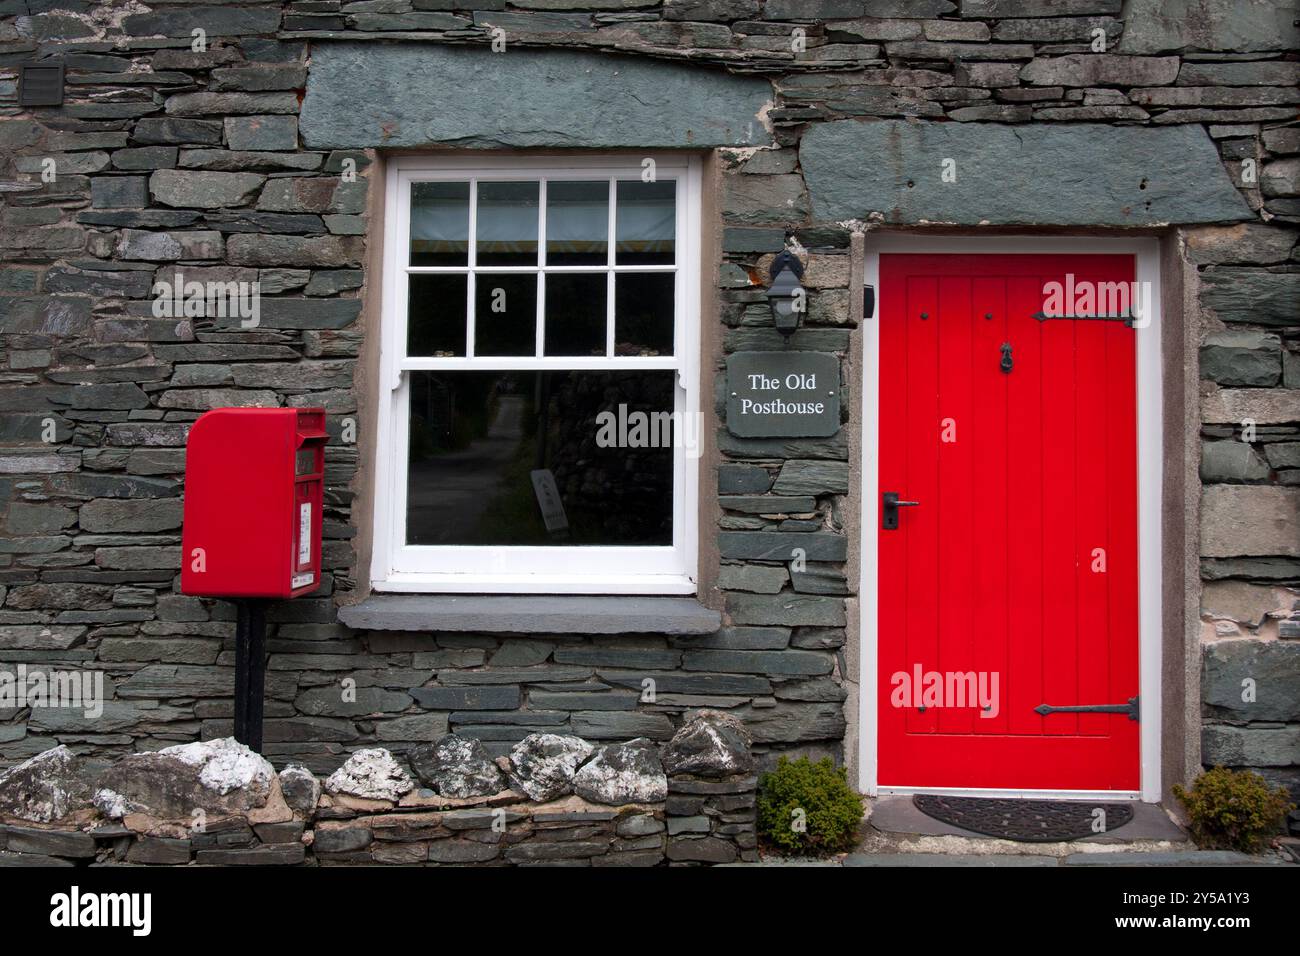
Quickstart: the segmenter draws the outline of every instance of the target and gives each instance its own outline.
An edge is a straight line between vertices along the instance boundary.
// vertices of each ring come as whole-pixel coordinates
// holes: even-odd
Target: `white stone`
[[[177,759],[191,767],[200,767],[199,781],[205,786],[222,795],[237,789],[250,789],[261,791],[268,789],[274,770],[271,764],[260,755],[231,737],[202,741],[165,748],[159,753]]]
[[[395,801],[415,787],[409,775],[388,750],[383,748],[371,748],[357,751],[350,756],[345,763],[325,781],[326,792],[370,799]]]

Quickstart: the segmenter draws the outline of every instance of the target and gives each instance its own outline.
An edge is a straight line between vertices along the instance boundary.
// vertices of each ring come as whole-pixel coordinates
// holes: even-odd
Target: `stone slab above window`
[[[499,55],[480,49],[420,44],[377,44],[342,42],[314,46],[300,121],[303,142],[310,148],[408,148],[441,144],[475,148],[703,148],[771,145],[771,135],[759,115],[773,98],[768,80],[731,75],[719,70],[579,52],[514,49]]]

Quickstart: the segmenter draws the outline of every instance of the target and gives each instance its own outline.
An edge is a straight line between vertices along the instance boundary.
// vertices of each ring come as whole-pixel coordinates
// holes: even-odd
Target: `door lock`
[[[882,530],[896,530],[898,526],[898,508],[903,507],[910,507],[919,506],[920,502],[900,500],[898,492],[882,492]]]

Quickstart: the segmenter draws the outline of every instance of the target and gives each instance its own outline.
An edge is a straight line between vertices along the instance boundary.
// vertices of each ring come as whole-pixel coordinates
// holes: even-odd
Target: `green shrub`
[[[1294,807],[1284,789],[1270,790],[1262,776],[1250,771],[1233,771],[1218,766],[1198,776],[1189,791],[1175,784],[1172,791],[1186,809],[1191,821],[1191,834],[1197,845],[1204,848],[1231,849],[1254,853],[1263,850],[1269,838],[1279,832],[1286,814]]]
[[[764,775],[760,783],[757,807],[759,833],[767,843],[786,852],[804,854],[832,853],[850,848],[855,842],[857,830],[863,815],[863,798],[848,786],[844,769],[835,767],[830,758],[824,758],[814,765],[805,756],[793,762],[782,756],[775,770]]]

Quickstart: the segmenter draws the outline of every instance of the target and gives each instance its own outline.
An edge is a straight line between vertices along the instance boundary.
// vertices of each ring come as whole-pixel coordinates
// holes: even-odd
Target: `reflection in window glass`
[[[411,187],[410,226],[411,233],[410,264],[416,266],[466,266],[468,261],[469,211],[469,182],[415,182]]]
[[[475,354],[483,356],[532,356],[536,354],[537,274],[513,274],[481,273],[476,276],[475,309]]]
[[[609,183],[605,181],[585,182],[551,181],[547,185],[547,210],[546,221],[547,243],[547,265],[604,265],[607,261]]]
[[[479,182],[476,221],[476,263],[481,266],[537,265],[537,237],[539,206],[539,182]]]
[[[618,273],[615,278],[615,354],[619,356],[653,356],[674,354],[674,340],[675,275],[671,273]]]
[[[412,545],[504,545],[669,546],[672,542],[673,483],[672,412],[675,372],[671,370],[627,371],[552,371],[411,372],[410,447],[405,541]],[[602,412],[612,413],[609,420],[597,419]]]
[[[643,182],[636,180],[618,180],[617,185],[616,237],[616,264],[673,264],[675,255],[675,181]]]
[[[408,356],[464,356],[466,352],[466,308],[467,278],[465,274],[443,273],[416,273],[409,276],[407,351]]]
[[[546,278],[545,307],[545,332],[544,353],[549,356],[604,356],[606,352],[606,327],[607,273],[603,272],[593,274],[571,273],[549,273]]]

